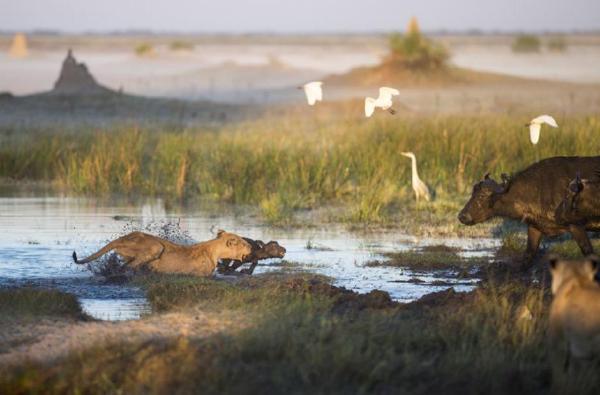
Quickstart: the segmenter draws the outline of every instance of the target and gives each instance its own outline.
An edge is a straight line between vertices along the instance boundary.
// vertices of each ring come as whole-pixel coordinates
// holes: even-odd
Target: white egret
[[[322,81],[314,81],[305,84],[298,89],[303,89],[306,96],[307,101],[309,105],[313,106],[317,101],[322,101]]]
[[[401,155],[405,156],[411,159],[412,165],[412,187],[415,193],[416,199],[418,202],[421,197],[427,201],[431,201],[431,195],[429,189],[425,183],[419,178],[417,170],[417,165],[416,156],[411,152],[401,152]]]
[[[383,110],[388,110],[391,114],[395,114],[395,112],[392,108],[392,96],[399,95],[399,91],[397,89],[386,87],[381,87],[379,90],[379,97],[376,99],[369,97],[365,98],[365,116],[370,117],[373,113],[376,108],[380,108]]]
[[[538,143],[540,134],[541,126],[544,123],[557,129],[558,125],[553,117],[549,115],[540,115],[532,120],[525,126],[529,126],[531,143],[535,145]]]

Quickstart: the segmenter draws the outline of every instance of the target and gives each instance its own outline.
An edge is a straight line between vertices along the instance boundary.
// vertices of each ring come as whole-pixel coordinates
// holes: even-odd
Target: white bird
[[[370,117],[373,113],[376,108],[380,108],[383,110],[388,110],[392,114],[396,113],[392,108],[392,96],[399,95],[399,91],[397,89],[386,87],[381,87],[379,90],[379,97],[376,99],[369,97],[365,98],[365,116]]]
[[[553,117],[549,115],[541,115],[531,120],[530,124],[526,124],[526,126],[529,126],[531,143],[535,145],[538,143],[540,134],[541,125],[545,123],[557,129],[558,125]]]
[[[431,201],[431,195],[429,189],[425,183],[419,178],[417,170],[417,165],[416,156],[411,152],[401,152],[401,155],[405,156],[410,158],[412,163],[412,187],[415,193],[416,198],[417,202],[422,197],[427,201]]]
[[[305,93],[308,104],[312,106],[318,101],[322,101],[322,81],[314,81],[305,84],[298,89],[303,89]]]

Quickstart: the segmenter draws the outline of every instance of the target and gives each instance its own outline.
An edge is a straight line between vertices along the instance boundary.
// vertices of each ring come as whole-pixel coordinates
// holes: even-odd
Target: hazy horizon
[[[275,0],[231,1],[226,3],[186,0],[175,0],[170,2],[134,0],[124,2],[117,0],[106,0],[102,2],[87,0],[72,2],[68,0],[0,0],[0,25],[3,31],[55,31],[61,33],[119,33],[136,32],[186,34],[279,34],[380,33],[404,29],[411,16],[417,16],[423,30],[439,32],[457,32],[480,31],[484,33],[533,32],[579,32],[600,30],[600,1],[594,0],[530,0],[525,2],[516,0],[498,1],[456,0],[452,2],[426,0],[418,2],[379,0],[376,5],[356,1],[308,0],[301,2],[284,2]]]

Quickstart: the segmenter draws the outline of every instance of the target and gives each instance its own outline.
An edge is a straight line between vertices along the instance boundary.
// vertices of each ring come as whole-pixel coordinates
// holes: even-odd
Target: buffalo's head
[[[276,241],[270,241],[265,244],[260,250],[256,252],[255,256],[259,259],[278,258],[283,258],[287,250]]]
[[[485,175],[483,180],[474,185],[471,197],[465,206],[461,211],[458,216],[459,221],[466,225],[474,225],[486,221],[495,215],[494,205],[497,200],[506,190],[508,182],[508,178],[503,174],[503,183],[501,184],[490,178],[489,173]]]

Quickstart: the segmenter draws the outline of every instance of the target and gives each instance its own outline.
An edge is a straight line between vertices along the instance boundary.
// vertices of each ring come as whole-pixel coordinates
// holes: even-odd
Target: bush
[[[440,44],[434,42],[421,34],[415,19],[412,19],[407,34],[393,33],[390,37],[389,43],[390,47],[392,60],[401,63],[405,66],[414,69],[434,69],[446,66],[449,55],[448,51]]]
[[[174,51],[191,51],[194,49],[194,45],[190,42],[178,40],[177,40],[170,43],[169,48]]]
[[[136,55],[140,56],[144,56],[151,55],[154,53],[154,49],[152,45],[148,43],[140,43],[135,47],[135,51]]]
[[[512,45],[512,50],[515,52],[524,53],[539,52],[541,45],[540,39],[536,36],[532,35],[521,35],[516,37]]]

